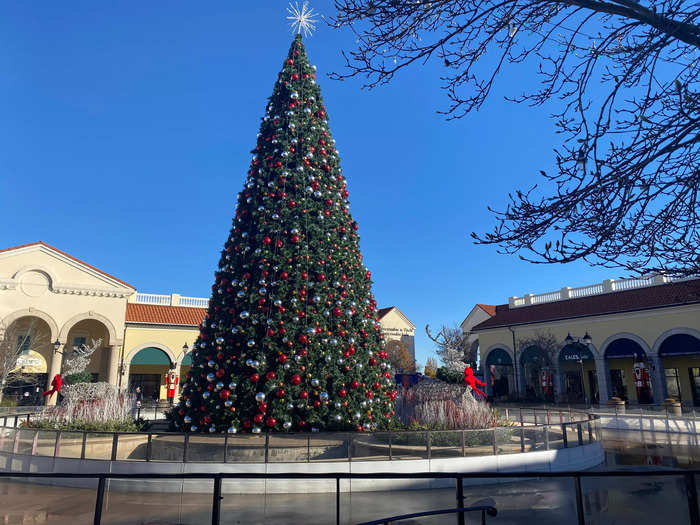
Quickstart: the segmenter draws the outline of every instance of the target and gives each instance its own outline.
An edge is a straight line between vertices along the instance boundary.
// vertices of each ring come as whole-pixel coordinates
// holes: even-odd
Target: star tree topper
[[[290,15],[286,19],[291,20],[290,25],[293,32],[299,33],[304,32],[304,36],[309,37],[315,29],[316,19],[317,14],[309,6],[307,1],[304,1],[300,8],[299,2],[290,3],[287,10]]]

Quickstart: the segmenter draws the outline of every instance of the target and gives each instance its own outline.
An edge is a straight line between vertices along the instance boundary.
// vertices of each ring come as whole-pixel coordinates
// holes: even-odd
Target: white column
[[[651,369],[650,372],[650,376],[652,381],[653,399],[654,403],[658,404],[662,404],[667,395],[666,388],[665,376],[664,372],[663,359],[657,355],[650,355],[648,358],[649,365]]]
[[[51,390],[51,383],[56,375],[61,373],[63,354],[58,352],[63,352],[65,345],[62,343],[57,352],[53,353],[49,366],[48,371],[46,390]],[[58,393],[54,393],[51,397],[48,396],[45,398],[47,406],[52,406],[57,404]]]
[[[599,402],[601,405],[606,403],[609,399],[608,377],[609,377],[607,362],[604,358],[596,358],[595,362],[599,396]]]
[[[116,386],[118,383],[118,371],[121,345],[117,344],[114,344],[109,347],[109,351],[107,371],[107,382],[111,384]]]

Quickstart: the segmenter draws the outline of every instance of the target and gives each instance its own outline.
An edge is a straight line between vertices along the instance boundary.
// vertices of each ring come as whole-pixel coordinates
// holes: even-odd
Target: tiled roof
[[[63,251],[42,241],[31,243],[3,249],[0,249],[0,253],[7,252],[33,246],[38,246],[40,245],[59,253],[69,258],[78,263],[88,267],[97,272],[130,288],[135,289],[135,287],[119,279],[114,276],[103,271]]]
[[[474,327],[474,331],[493,328],[593,316],[605,315],[689,304],[700,303],[700,279],[689,280],[617,292],[608,293],[580,298],[557,301],[524,307],[510,308],[508,304],[495,306],[495,315]]]
[[[477,303],[478,308],[479,307],[486,313],[492,317],[496,315],[496,305],[492,305],[484,304]]]
[[[391,311],[394,307],[393,306],[391,307],[387,307],[378,309],[377,312],[378,317],[380,320]]]
[[[198,326],[204,318],[207,309],[201,308],[139,304],[127,303],[126,314],[126,323],[162,324],[167,325]]]

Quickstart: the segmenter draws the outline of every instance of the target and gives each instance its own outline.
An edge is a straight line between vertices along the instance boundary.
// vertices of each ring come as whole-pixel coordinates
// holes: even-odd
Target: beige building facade
[[[135,287],[46,243],[38,242],[0,250],[0,338],[11,326],[26,339],[26,349],[17,364],[48,388],[53,377],[62,371],[65,350],[81,344],[100,340],[99,347],[92,356],[87,370],[96,381],[104,381],[132,390],[139,385],[146,400],[163,400],[166,396],[165,376],[172,367],[179,371],[180,385],[191,365],[189,352],[198,336],[200,323],[206,313],[209,298],[139,293]],[[379,310],[380,321],[386,340],[400,339],[415,357],[414,335],[415,327],[395,306]],[[36,402],[42,398],[34,393],[31,398]],[[54,396],[47,401],[54,405],[58,396]]]
[[[568,402],[605,402],[612,397],[618,397],[630,403],[661,403],[669,396],[689,405],[700,405],[700,279],[671,280],[663,275],[641,279],[613,280],[577,289],[567,288],[554,292],[510,298],[508,304],[492,306],[487,319],[462,328],[477,337],[482,365],[490,395],[497,397],[511,397]],[[538,346],[535,341],[549,342]]]

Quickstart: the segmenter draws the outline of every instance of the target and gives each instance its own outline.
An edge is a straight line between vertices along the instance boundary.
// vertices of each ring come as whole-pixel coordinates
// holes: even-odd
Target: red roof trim
[[[564,320],[615,314],[700,303],[700,279],[684,281],[591,296],[515,308],[510,308],[508,304],[496,305],[495,316],[486,320],[474,327],[473,331]]]
[[[114,276],[103,271],[98,268],[59,249],[42,241],[31,243],[3,249],[0,249],[0,253],[6,252],[34,246],[43,246],[60,254],[101,274],[126,286],[135,290],[136,288],[130,284]]]

